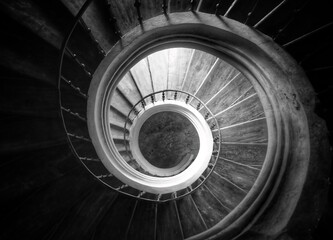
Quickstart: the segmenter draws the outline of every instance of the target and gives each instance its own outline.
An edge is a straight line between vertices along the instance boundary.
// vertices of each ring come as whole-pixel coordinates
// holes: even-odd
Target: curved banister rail
[[[124,126],[123,131],[124,139],[124,143],[128,142],[130,133],[127,128],[129,123],[134,122],[137,117],[140,113],[144,112],[149,104],[155,104],[158,95],[161,95],[160,102],[164,102],[168,100],[176,100],[183,102],[191,106],[195,109],[200,112],[210,127],[210,128],[214,137],[213,129],[219,129],[219,125],[217,120],[214,115],[206,105],[197,97],[185,91],[172,89],[168,89],[166,90],[161,90],[147,95],[141,99],[135,104],[133,106],[127,115]],[[210,172],[212,171],[215,166],[218,155],[219,156],[221,144],[220,139],[221,139],[220,132],[221,131],[217,131],[217,135],[213,139],[214,143],[213,146],[212,159],[215,159],[209,163],[211,167]],[[131,150],[129,148],[128,144],[125,144],[126,153],[129,158],[132,158]],[[165,96],[172,96],[171,99]],[[130,117],[134,115],[133,119]],[[166,94],[170,92],[172,94]]]

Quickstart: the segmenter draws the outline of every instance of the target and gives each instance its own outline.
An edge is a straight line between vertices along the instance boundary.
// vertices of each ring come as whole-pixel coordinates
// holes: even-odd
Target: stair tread
[[[217,114],[227,109],[244,94],[246,93],[246,91],[253,85],[241,74],[237,75],[236,75],[232,78],[226,83],[223,88],[221,88],[217,95],[212,95],[212,97],[207,105],[208,108],[215,114]]]
[[[156,239],[159,240],[168,240],[172,239],[175,240],[179,240],[183,239],[182,231],[181,229],[176,210],[175,202],[172,201],[164,203],[158,204],[157,213],[157,220]]]
[[[153,83],[154,90],[155,92],[163,90],[166,90],[168,87],[168,50],[164,50],[153,53],[147,57],[147,58],[149,62],[150,71]],[[159,95],[159,99],[161,99],[160,93]]]
[[[136,84],[133,79],[128,72],[127,72],[117,86],[120,90],[126,97],[131,103],[133,106],[138,102],[140,101],[142,97],[140,91],[139,93],[139,89],[137,89]]]
[[[124,115],[127,116],[130,112],[133,106],[134,105],[130,105],[122,95],[116,89],[113,93],[111,101],[111,106],[116,109]]]
[[[185,238],[198,234],[206,230],[206,226],[204,221],[201,216],[201,213],[198,211],[194,201],[193,201],[191,196],[187,196],[177,201],[177,205],[178,209],[183,232]]]
[[[3,195],[1,199],[2,206],[6,206],[11,202],[21,198],[21,196],[34,190],[46,183],[63,176],[69,171],[78,166],[73,159],[74,158],[65,142],[63,145],[50,147],[51,148],[39,149],[38,151],[15,153],[6,156],[7,159],[12,159],[2,166],[3,172],[0,178],[1,179],[0,190]],[[11,179],[11,181],[6,181],[6,179]],[[28,171],[25,169],[31,169]]]
[[[131,218],[133,214],[136,199],[120,194],[114,202],[101,221],[97,227],[95,233],[95,239],[104,239],[106,235],[108,239],[126,239],[126,234],[131,222]],[[117,226],[115,227],[109,227],[111,226]]]
[[[113,139],[117,139],[121,140],[119,139],[124,139],[124,132],[122,128],[121,130],[117,128],[111,127],[111,135]]]
[[[220,130],[222,137],[222,142],[226,142],[247,143],[266,143],[268,142],[268,138],[267,127],[266,119],[261,119],[259,120],[245,123],[241,125],[236,125],[233,127],[228,128]]]
[[[110,7],[110,11],[111,11],[114,18],[117,19],[117,24],[122,34],[127,32],[138,24],[136,9],[135,8],[132,0],[124,0],[120,2],[110,1],[109,0]]]
[[[138,201],[136,208],[128,234],[128,239],[142,239],[153,240],[155,239],[156,219],[156,203],[154,203],[146,201]]]
[[[199,50],[195,50],[187,73],[184,81],[182,90],[194,94],[203,80],[204,80],[207,74],[216,60],[216,56],[210,54]]]
[[[107,190],[109,189],[99,186],[90,190],[89,195],[85,198],[76,206],[72,210],[67,213],[65,218],[61,220],[59,225],[56,226],[55,234],[54,232],[51,239],[91,239],[95,231],[95,229],[101,220],[104,215],[112,206],[113,201],[116,199],[117,193]]]
[[[241,201],[245,196],[246,192],[236,187],[228,181],[227,181],[214,172],[210,175],[210,176],[206,181],[206,185],[210,190],[219,200],[224,206],[231,210],[235,208]]]
[[[219,159],[217,162],[214,170],[222,176],[241,188],[247,191],[249,191],[252,187],[260,171],[256,169],[247,167],[242,165],[238,165],[232,162],[224,161],[222,160],[224,159]]]
[[[169,3],[170,8],[170,12],[182,12],[187,11],[191,9],[191,5],[189,1],[182,1],[174,0],[170,0]],[[195,6],[197,5],[196,1],[195,3],[194,1]]]
[[[168,72],[168,89],[181,90],[182,85],[186,72],[187,67],[190,62],[191,55],[194,50],[187,48],[171,48],[173,49],[169,49],[169,53],[168,57],[169,61]]]
[[[149,94],[154,92],[154,87],[153,89],[152,81],[151,77],[148,63],[147,58],[144,58],[140,61],[134,66],[130,70],[136,83],[139,88],[140,92],[142,93],[143,97],[149,95]]]
[[[220,59],[219,59],[211,73],[208,76],[205,82],[201,87],[197,93],[196,96],[202,100],[205,103],[212,97],[227,84],[238,74],[239,74],[239,71],[237,70],[232,66],[226,62]]]
[[[77,203],[78,199],[82,198],[89,188],[90,188],[97,183],[90,178],[87,178],[87,173],[82,171],[82,169],[76,169],[76,170],[65,176],[44,186],[18,207],[11,215],[20,216],[20,218],[8,218],[4,226],[8,230],[1,236],[8,240],[13,238],[18,239],[24,236],[29,239],[42,239],[59,220]],[[20,231],[16,231],[19,227]]]
[[[199,211],[201,215],[205,221],[206,225],[210,228],[217,224],[219,222],[229,213],[228,209],[227,209],[221,205],[219,201],[209,192],[205,186],[203,186],[199,188],[192,194],[192,197],[197,206]]]
[[[224,159],[234,161],[234,162],[250,166],[255,166],[257,167],[262,165],[265,159],[267,149],[267,145],[253,144],[222,144],[221,147],[220,156],[218,157],[223,157]]]
[[[263,108],[261,104],[261,102],[257,94],[253,95],[252,95],[246,99],[231,107],[227,109],[223,112],[222,113],[215,116],[219,124],[220,128],[223,128],[232,127],[233,125],[245,123],[245,122],[252,121],[256,119],[265,118],[265,116]]]
[[[109,120],[110,124],[114,124],[120,126],[124,126],[126,119],[127,116],[126,116],[120,112],[113,108],[111,108],[109,112],[110,113],[109,116]]]

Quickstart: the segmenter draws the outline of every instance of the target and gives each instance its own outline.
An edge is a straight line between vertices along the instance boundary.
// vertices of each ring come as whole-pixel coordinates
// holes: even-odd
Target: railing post
[[[162,6],[163,14],[166,15],[167,15],[167,11],[168,7],[167,4],[167,0],[163,0]]]
[[[134,7],[136,8],[138,17],[138,20],[141,26],[142,23],[142,19],[143,19],[141,15],[141,9],[140,11],[141,4],[141,0],[135,0]]]

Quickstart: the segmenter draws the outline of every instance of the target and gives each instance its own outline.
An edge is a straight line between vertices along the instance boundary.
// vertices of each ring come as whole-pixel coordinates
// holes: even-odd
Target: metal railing
[[[136,103],[129,112],[125,121],[124,128],[123,127],[124,142],[126,153],[130,161],[137,161],[134,158],[128,143],[130,139],[130,133],[128,129],[129,124],[133,123],[139,115],[143,113],[149,106],[157,103],[158,101],[163,102],[170,100],[180,101],[190,106],[201,114],[209,126],[212,132],[214,144],[213,145],[213,149],[210,161],[206,169],[200,177],[192,184],[185,189],[167,194],[156,194],[150,195],[149,199],[142,191],[139,197],[148,200],[159,201],[163,200],[164,201],[171,200],[185,196],[191,193],[200,187],[214,170],[221,148],[221,141],[220,131],[212,131],[219,128],[218,122],[214,115],[204,103],[197,97],[185,91],[169,89],[155,92],[147,95]],[[149,175],[143,168],[135,170],[142,172],[141,173]]]

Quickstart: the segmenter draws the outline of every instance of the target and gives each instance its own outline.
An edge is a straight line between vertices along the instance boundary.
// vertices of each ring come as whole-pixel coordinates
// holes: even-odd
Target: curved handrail
[[[219,125],[217,120],[214,115],[206,105],[197,97],[185,91],[171,89],[163,90],[157,91],[147,95],[141,99],[135,104],[133,106],[127,115],[124,126],[123,130],[124,134],[124,143],[128,140],[129,135],[129,131],[127,130],[127,126],[129,122],[133,122],[138,115],[145,110],[148,105],[146,101],[148,99],[150,99],[152,105],[156,102],[156,94],[162,94],[162,98],[161,98],[163,102],[170,99],[166,99],[166,93],[173,93],[173,100],[179,99],[189,105],[193,107],[190,103],[195,99],[198,103],[195,107],[196,111],[197,110],[205,109],[206,114],[202,116],[204,116],[205,121],[213,121],[213,125],[210,125],[211,130],[215,129],[219,129]],[[173,194],[172,194],[170,199],[166,200],[172,200],[178,198],[183,197],[191,193],[200,187],[208,178],[213,171],[215,167],[221,148],[221,141],[220,131],[217,130],[218,136],[214,138],[213,150],[211,159],[204,173],[199,177],[200,183],[196,182],[188,186],[188,190],[186,193],[179,195],[175,198]],[[126,154],[131,158],[132,158],[131,150],[129,148],[127,144],[125,144]],[[137,109],[139,105],[143,106],[139,112]],[[185,98],[181,98],[178,94],[179,93],[183,94]],[[133,119],[131,119],[132,113],[135,113]],[[135,161],[137,159],[131,159]],[[144,174],[148,174],[145,171]]]
[[[62,104],[61,91],[61,82],[63,81],[65,82],[82,96],[82,97],[87,98],[86,94],[82,93],[80,89],[72,84],[71,81],[68,80],[62,76],[62,72],[64,56],[67,48],[68,43],[76,27],[82,16],[90,5],[94,0],[86,0],[76,15],[72,24],[64,38],[60,51],[59,69],[58,76],[58,94],[59,110],[62,123],[66,136],[66,138],[70,146],[70,148],[74,155],[82,162],[81,158],[75,149],[70,138],[71,134],[67,130],[67,129],[63,113],[64,109],[65,109]],[[88,168],[87,169],[88,171],[92,173]],[[80,137],[84,138],[82,136],[78,136],[76,137]],[[69,111],[64,110],[67,112]],[[71,109],[66,109],[69,110]]]

